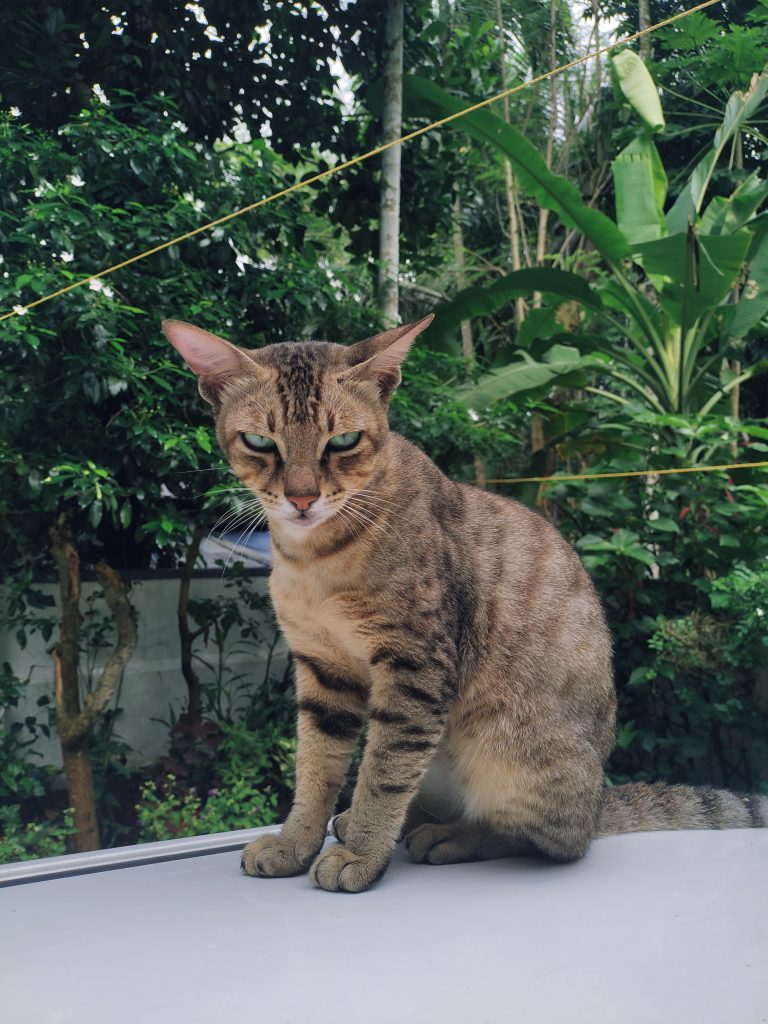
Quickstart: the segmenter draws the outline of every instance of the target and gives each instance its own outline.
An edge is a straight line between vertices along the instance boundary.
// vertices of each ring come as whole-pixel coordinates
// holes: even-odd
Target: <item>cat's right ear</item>
[[[232,344],[206,331],[183,322],[174,320],[165,320],[162,324],[162,329],[166,337],[182,356],[187,364],[199,378],[198,384],[201,395],[211,404],[217,407],[220,403],[222,391],[237,377],[252,376],[259,373],[256,364]]]

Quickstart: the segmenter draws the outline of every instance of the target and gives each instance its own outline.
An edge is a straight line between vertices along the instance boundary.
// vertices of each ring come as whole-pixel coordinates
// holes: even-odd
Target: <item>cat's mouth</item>
[[[321,520],[316,516],[312,517],[305,513],[301,513],[288,521],[299,527],[308,528],[316,525],[323,520]]]
[[[301,511],[289,517],[285,517],[284,520],[287,524],[303,529],[309,529],[317,526],[323,523],[329,518],[328,514],[322,511],[307,510]]]

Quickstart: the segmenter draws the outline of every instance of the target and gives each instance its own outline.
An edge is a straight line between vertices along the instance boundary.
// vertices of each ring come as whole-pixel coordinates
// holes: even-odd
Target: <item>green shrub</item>
[[[21,807],[17,805],[0,806],[0,863],[7,863],[67,854],[67,841],[75,832],[71,808],[66,810],[56,819],[31,822],[25,822],[22,818]]]
[[[136,808],[139,828],[139,841],[144,842],[269,825],[279,820],[281,809],[288,799],[293,784],[296,743],[292,729],[283,716],[284,703],[273,703],[266,688],[261,700],[263,720],[258,728],[256,722],[219,723],[220,737],[214,754],[213,785],[201,794],[196,787],[187,788],[173,773],[168,773],[158,781],[149,780],[142,788],[141,799]]]
[[[768,490],[759,470],[736,473],[716,472],[554,484],[546,491],[562,530],[576,546],[601,595],[613,636],[619,707],[617,745],[608,770],[613,781],[666,779],[671,781],[704,782],[747,790],[759,786],[768,716],[760,701],[756,666],[766,663],[763,619],[758,610],[767,609],[766,580]],[[684,466],[698,460],[711,465],[743,460],[761,451],[760,428],[742,423],[738,456],[734,458],[729,445],[737,438],[729,421],[711,417],[704,423],[682,417],[641,417],[633,410],[634,419],[617,417],[611,429],[592,436],[586,429],[576,441],[560,446],[560,455],[592,455],[589,471],[617,471]]]

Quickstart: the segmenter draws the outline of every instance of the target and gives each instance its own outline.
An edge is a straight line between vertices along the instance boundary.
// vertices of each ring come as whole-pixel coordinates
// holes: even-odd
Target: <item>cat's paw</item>
[[[405,839],[405,844],[412,859],[418,863],[441,864],[455,863],[474,859],[472,850],[466,836],[456,826],[449,824],[423,824],[410,832]]]
[[[336,839],[342,843],[346,843],[346,836],[351,809],[347,810],[337,815],[331,820],[330,827],[330,832]]]
[[[265,835],[249,843],[244,849],[241,856],[241,867],[244,873],[256,877],[285,877],[299,874],[305,872],[317,851],[316,847],[310,850],[298,848],[295,843],[285,839],[280,835]]]
[[[332,846],[320,854],[311,867],[309,877],[313,885],[326,891],[355,893],[363,891],[368,888],[382,876],[388,865],[388,858],[382,862],[379,858],[359,855],[342,846]]]

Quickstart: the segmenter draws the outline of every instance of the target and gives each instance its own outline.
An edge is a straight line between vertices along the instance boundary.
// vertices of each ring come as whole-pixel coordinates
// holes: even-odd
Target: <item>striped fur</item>
[[[611,788],[603,792],[596,829],[597,835],[604,836],[630,832],[681,829],[708,829],[768,827],[768,797],[757,795],[740,795],[726,790],[680,785],[635,783]]]
[[[270,589],[279,624],[295,657],[298,712],[297,784],[294,804],[280,835],[264,837],[246,847],[242,862],[247,874],[269,877],[309,871],[313,884],[332,891],[361,891],[380,878],[401,835],[415,860],[429,864],[508,856],[535,850],[561,862],[583,856],[594,837],[645,829],[759,827],[768,824],[767,800],[719,791],[661,784],[603,788],[603,766],[614,744],[615,704],[611,642],[598,597],[576,554],[545,519],[515,502],[448,480],[421,451],[388,430],[387,405],[409,346],[428,320],[346,347],[324,343],[284,344],[249,353],[186,325],[170,324],[166,333],[200,376],[200,390],[215,409],[217,435],[236,475],[258,497],[269,519],[274,558]],[[343,843],[319,853],[354,749],[367,722],[367,741],[350,810],[336,818],[333,831]],[[360,431],[359,443],[338,453],[326,447],[330,436]],[[254,452],[243,441],[244,432],[275,439],[273,453]],[[301,511],[287,496],[312,498],[310,509]]]

